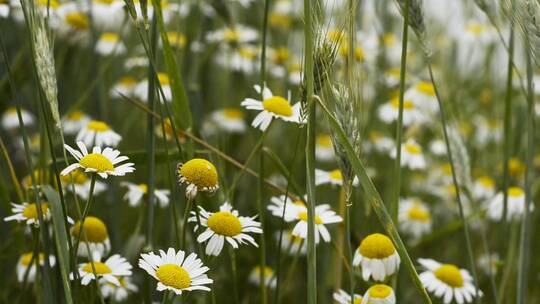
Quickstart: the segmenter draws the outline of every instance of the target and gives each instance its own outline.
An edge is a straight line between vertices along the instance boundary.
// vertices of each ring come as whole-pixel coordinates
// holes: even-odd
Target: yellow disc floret
[[[327,148],[331,148],[332,147],[332,143],[331,138],[329,135],[325,134],[322,134],[317,136],[316,141],[317,145],[321,147]]]
[[[308,213],[306,212],[301,212],[298,216],[301,221],[307,222],[308,220]],[[315,224],[318,225],[323,224],[322,219],[317,215],[316,214],[315,220]]]
[[[369,290],[369,295],[371,298],[380,299],[384,299],[388,297],[392,292],[392,288],[387,285],[383,284],[379,284],[372,286]]]
[[[195,158],[183,164],[179,169],[179,175],[187,181],[187,182],[196,186],[201,190],[205,188],[212,188],[218,186],[218,174],[216,169],[214,165],[210,162],[204,159]]]
[[[222,110],[223,116],[226,118],[234,120],[239,120],[243,118],[244,116],[243,112],[237,109],[233,108],[227,108]]]
[[[416,85],[416,90],[426,95],[433,96],[435,96],[435,90],[431,82],[421,81]]]
[[[215,213],[209,217],[207,223],[209,228],[217,234],[230,237],[236,236],[242,232],[242,226],[240,221],[238,217],[229,212],[225,211],[220,211]]]
[[[108,239],[108,232],[106,227],[104,223],[99,219],[95,217],[91,216],[87,216],[84,222],[84,230],[87,241],[91,243],[101,243]],[[77,238],[81,231],[80,221],[78,221],[71,230],[71,235]],[[83,236],[80,237],[83,238]]]
[[[462,275],[459,269],[455,265],[449,264],[444,264],[436,270],[434,273],[437,278],[448,285],[454,288],[458,288],[464,286],[464,280]]]
[[[191,285],[191,279],[189,273],[182,267],[175,264],[164,264],[159,267],[156,271],[156,276],[162,284],[171,287],[181,290],[187,288]]]
[[[82,170],[78,169],[71,171],[69,174],[60,176],[62,183],[68,184],[72,182],[79,185],[84,184],[88,179],[86,175]]]
[[[288,100],[282,97],[278,96],[272,96],[272,97],[265,99],[262,103],[265,110],[274,114],[282,116],[289,117],[293,115],[293,111],[291,106]]]
[[[79,30],[85,30],[89,28],[89,21],[87,16],[82,12],[71,12],[66,15],[66,22],[73,28]]]
[[[20,263],[25,266],[29,266],[31,262],[34,263],[32,264],[37,264],[38,262],[35,258],[33,262],[32,261],[33,255],[33,252],[30,252],[23,254],[20,259]],[[44,255],[43,253],[39,253],[38,256],[39,263],[42,263],[44,260]]]
[[[358,249],[361,255],[367,258],[374,259],[383,259],[388,257],[395,253],[395,248],[392,242],[388,237],[384,235],[379,233],[375,233],[370,235],[363,239]]]
[[[409,208],[408,213],[409,218],[413,220],[424,222],[428,222],[430,219],[430,215],[428,211],[419,205],[415,204]]]
[[[91,120],[87,125],[86,128],[97,132],[105,132],[110,130],[110,127],[104,122],[95,120]]]
[[[329,174],[331,179],[337,181],[343,181],[343,177],[341,171],[338,169],[334,169],[336,170],[332,170]]]
[[[22,213],[23,216],[28,219],[32,219],[37,220],[38,218],[38,211],[36,203],[32,203],[25,207],[25,208]],[[47,203],[42,202],[41,205],[41,210],[43,215],[44,215],[48,212],[49,208]]]
[[[517,187],[511,187],[509,188],[508,189],[508,195],[512,197],[520,197],[524,195],[524,191],[521,188]]]
[[[110,160],[108,158],[101,154],[97,153],[92,153],[87,155],[80,159],[79,164],[85,168],[89,168],[94,169],[99,173],[107,172],[112,171],[114,170],[114,166]]]
[[[101,275],[113,273],[110,267],[104,263],[95,261],[94,262],[88,263],[83,266],[82,270],[87,273],[94,273],[94,269],[96,274],[97,275]],[[93,263],[93,268],[92,266]]]
[[[418,145],[414,143],[408,142],[404,144],[405,149],[408,153],[413,154],[421,154],[422,152],[422,148]]]

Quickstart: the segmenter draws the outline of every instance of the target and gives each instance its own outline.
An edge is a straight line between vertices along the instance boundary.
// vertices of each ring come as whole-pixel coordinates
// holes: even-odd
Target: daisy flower
[[[333,297],[334,301],[340,304],[361,304],[362,302],[362,296],[358,294],[354,294],[353,296],[354,302],[351,302],[351,295],[342,289],[337,290],[339,291],[333,293]]]
[[[9,16],[10,10],[10,4],[7,0],[6,2],[0,2],[0,18],[7,18]]]
[[[91,120],[82,128],[81,128],[76,137],[76,142],[81,141],[85,143],[87,147],[96,146],[110,146],[114,147],[118,145],[122,138],[122,137],[111,129],[109,125],[102,121],[95,120]]]
[[[442,156],[446,155],[446,145],[444,141],[439,139],[436,139],[431,142],[429,146],[429,151],[435,155],[438,156]]]
[[[131,279],[128,275],[124,277],[117,277],[118,281],[119,281],[120,285],[116,285],[109,282],[103,279],[99,281],[100,285],[100,289],[102,294],[104,298],[109,298],[114,299],[115,302],[119,302],[123,301],[127,298],[130,293],[138,292],[138,287],[132,283]]]
[[[87,263],[83,263],[79,265],[79,270],[78,270],[81,280],[81,285],[88,285],[92,280],[96,280],[96,276],[98,281],[110,283],[119,286],[121,285],[119,277],[132,275],[132,265],[123,257],[117,254],[110,256],[105,262],[101,262],[101,254],[98,252],[94,252],[92,256],[92,261]],[[73,281],[74,278],[73,273],[70,276]]]
[[[121,40],[119,35],[115,33],[110,32],[106,32],[101,34],[96,44],[96,52],[102,56],[115,55],[121,55],[126,52],[126,48],[124,44]]]
[[[161,73],[157,73],[157,77],[160,85],[163,92],[164,97],[166,101],[171,102],[172,100],[172,90],[170,84],[170,80],[168,74],[160,72]],[[142,101],[147,103],[148,95],[148,85],[149,87],[148,79],[145,79],[140,82],[137,85],[134,89],[134,95]],[[160,97],[161,99],[161,92]]]
[[[219,129],[224,131],[228,133],[236,133],[236,134],[245,132],[246,126],[244,119],[244,114],[241,110],[234,108],[225,108],[213,112],[211,115],[211,120]]]
[[[96,252],[101,255],[105,255],[109,253],[111,247],[107,228],[104,222],[98,218],[93,216],[87,216],[84,221],[84,234],[82,234],[80,221],[77,221],[71,229],[70,233],[74,242],[78,239],[80,239],[80,243],[76,253],[80,256],[88,257],[87,244],[92,254]]]
[[[523,189],[519,187],[509,187],[507,193],[507,215],[506,213],[507,220],[520,220],[525,212],[526,201],[525,200],[525,193]],[[490,219],[497,221],[501,220],[503,215],[504,203],[504,192],[499,192],[489,203],[488,210],[487,212]],[[533,210],[534,206],[531,202],[528,210]]]
[[[195,158],[183,163],[179,163],[177,167],[177,172],[178,180],[180,185],[185,184],[187,185],[186,190],[186,197],[193,200],[199,191],[206,192],[211,194],[215,193],[219,189],[218,180],[218,174],[214,165],[206,159]]]
[[[403,126],[409,126],[415,124],[422,124],[426,122],[426,118],[422,112],[418,109],[412,101],[408,100],[404,100],[403,109]],[[399,100],[397,97],[386,103],[381,106],[378,111],[378,115],[381,120],[386,123],[391,123],[397,121],[399,112]]]
[[[224,47],[220,48],[220,51],[215,58],[217,64],[218,64],[226,69],[231,70],[237,72],[241,72],[245,74],[251,74],[257,71],[259,67],[257,64],[258,63],[259,49],[253,46],[249,45],[244,45],[232,48],[228,47]]]
[[[80,169],[76,169],[65,175],[61,175],[60,178],[63,188],[69,191],[74,191],[74,194],[78,195],[81,199],[86,200],[88,199],[90,192],[91,185],[91,181],[85,173]],[[94,187],[93,195],[98,195],[106,190],[107,186],[102,182],[96,179]]]
[[[394,140],[378,131],[370,131],[368,135],[368,141],[366,141],[365,147],[366,151],[372,151],[388,153],[395,147]]]
[[[62,125],[64,133],[68,135],[72,135],[76,134],[84,127],[90,122],[91,118],[83,112],[78,110],[76,110],[69,113],[63,117],[62,121]]]
[[[334,160],[335,156],[332,141],[330,135],[326,134],[319,134],[316,138],[316,146],[315,151],[317,160],[325,162]]]
[[[286,230],[288,231],[283,231],[283,235],[282,239],[281,250],[291,256],[300,255],[305,255],[307,252],[307,242],[302,238],[293,235],[291,230]],[[276,231],[275,236],[276,242],[279,242],[281,231]]]
[[[119,0],[93,0],[91,4],[92,16],[92,23],[98,30],[103,31],[112,31],[116,32],[120,30],[124,21],[126,16],[124,7],[125,5],[123,1]]]
[[[87,172],[93,172],[97,174],[102,178],[106,178],[110,175],[115,176],[123,176],[127,173],[135,172],[134,163],[126,163],[120,164],[129,158],[126,156],[119,156],[120,152],[109,147],[108,147],[103,150],[98,146],[96,146],[92,149],[92,153],[88,153],[87,149],[83,142],[79,141],[77,144],[80,150],[80,152],[67,145],[64,145],[65,149],[78,161],[70,165],[61,172],[61,175],[66,175],[79,168]]]
[[[472,302],[474,297],[481,294],[481,291],[477,291],[473,283],[473,279],[467,270],[458,268],[458,267],[452,264],[443,264],[431,259],[418,259],[418,262],[427,270],[419,274],[419,277],[426,290],[433,294],[437,297],[442,299],[445,304],[451,303],[454,298],[457,303],[468,303]]]
[[[90,22],[87,13],[86,5],[81,6],[79,3],[69,2],[61,5],[58,10],[59,21],[57,25],[57,30],[58,36],[63,38],[73,44],[81,46],[87,46],[91,39]]]
[[[367,290],[363,297],[361,304],[396,304],[396,299],[395,294],[393,290],[390,286],[383,284],[374,285]]]
[[[38,253],[38,258],[34,258],[34,261],[32,261],[34,254],[33,252],[27,252],[29,253],[22,254],[18,260],[16,268],[17,278],[20,283],[24,281],[25,274],[28,270],[27,282],[34,282],[36,277],[36,265],[43,266],[45,262],[45,255],[42,253]],[[49,262],[52,268],[55,264],[55,258],[53,255],[49,255]],[[32,265],[29,264],[32,262]]]
[[[4,218],[4,221],[8,222],[9,221],[26,222],[27,225],[35,227],[39,227],[38,208],[37,203],[31,203],[23,202],[22,204],[18,204],[12,203],[12,211],[13,215]],[[44,221],[48,221],[51,217],[50,211],[47,202],[41,202],[40,206]]]
[[[472,191],[476,198],[481,199],[487,199],[492,198],[495,194],[495,181],[491,178],[487,176],[479,176],[474,183]]]
[[[200,213],[200,217],[198,220],[196,213],[192,211],[192,216],[187,220],[190,222],[200,222],[201,226],[207,229],[197,237],[197,242],[202,243],[208,241],[205,252],[208,255],[218,256],[222,250],[225,240],[234,248],[238,250],[239,244],[249,243],[258,248],[258,246],[254,239],[248,233],[262,234],[261,224],[253,219],[257,217],[247,217],[239,216],[238,211],[233,209],[229,203],[226,202],[220,206],[220,211],[214,213],[208,212],[199,205]],[[197,224],[195,231],[200,227]]]
[[[490,275],[496,275],[498,269],[503,263],[498,254],[496,253],[492,253],[490,254],[483,254],[478,257],[478,259],[477,264],[479,268],[487,274]]]
[[[478,116],[474,119],[475,133],[475,139],[479,146],[484,146],[492,142],[497,143],[501,141],[503,134],[503,127],[500,121],[493,119],[489,119],[482,116]]]
[[[415,104],[418,108],[424,110],[429,114],[436,114],[438,111],[438,101],[435,92],[435,90],[432,83],[427,81],[419,81],[412,87],[408,89],[405,93],[405,99],[409,100]]]
[[[411,138],[401,145],[401,167],[407,167],[412,170],[423,169],[426,167],[426,162],[423,153],[422,147],[418,144]],[[397,146],[391,153],[391,158],[396,158]]]
[[[225,28],[214,31],[208,33],[206,37],[209,42],[223,42],[234,45],[243,44],[256,41],[258,38],[258,31],[252,28],[242,25],[238,25],[233,28]]]
[[[257,286],[259,286],[261,281],[261,270],[262,274],[265,286],[266,286],[273,289],[275,288],[277,283],[276,278],[274,274],[274,270],[270,267],[269,266],[265,266],[263,270],[261,268],[261,266],[255,266],[251,271],[248,277],[249,282]]]
[[[121,78],[120,78],[118,82],[111,88],[110,93],[111,97],[118,98],[122,98],[122,94],[123,95],[130,97],[134,96],[137,85],[137,80],[134,78],[129,76],[125,76]]]
[[[128,182],[123,182],[120,184],[128,189],[128,190],[124,196],[123,199],[127,201],[131,207],[139,206],[142,201],[143,196],[148,193],[148,185],[143,183],[139,184],[136,184]],[[166,189],[155,189],[154,194],[161,208],[167,207],[169,203],[169,197],[170,191]]]
[[[213,284],[213,280],[208,278],[205,273],[210,269],[202,264],[202,262],[194,252],[185,258],[185,252],[180,249],[177,253],[173,248],[169,248],[167,252],[160,250],[160,255],[157,255],[152,252],[148,254],[141,254],[139,261],[139,267],[143,269],[158,281],[157,286],[157,291],[163,291],[170,290],[179,296],[184,291],[191,291],[195,290],[210,291],[210,288],[204,285]]]
[[[384,281],[387,277],[392,275],[398,270],[400,262],[400,258],[391,239],[384,235],[379,233],[374,233],[363,239],[355,253],[353,261],[353,266],[361,266],[363,280],[368,281],[371,277],[376,281]]]
[[[11,131],[12,130],[19,129],[19,123],[17,111],[15,107],[10,107],[3,113],[1,122],[2,126],[5,130]],[[35,118],[33,114],[21,108],[21,114],[22,120],[25,126],[26,127],[33,126],[35,122]]]
[[[336,186],[342,186],[343,184],[343,177],[342,173],[340,169],[336,169],[331,171],[326,171],[318,169],[315,169],[315,185],[319,185],[330,184]],[[355,176],[354,180],[353,181],[353,186],[357,186],[359,182],[357,177]]]
[[[432,223],[431,216],[430,212],[426,205],[416,198],[412,198],[410,199],[401,199],[399,206],[399,212],[398,216],[399,222],[399,228],[406,233],[412,235],[416,239],[427,233],[431,230]]]
[[[258,128],[262,131],[266,130],[270,124],[273,118],[279,118],[287,122],[302,123],[300,116],[300,109],[301,105],[299,102],[292,106],[288,100],[280,96],[275,96],[266,86],[262,91],[263,100],[262,101],[251,98],[247,98],[242,101],[241,105],[250,110],[256,110],[261,112],[255,117],[252,123],[253,127]],[[257,85],[254,85],[255,91],[259,94],[261,94],[261,87]]]

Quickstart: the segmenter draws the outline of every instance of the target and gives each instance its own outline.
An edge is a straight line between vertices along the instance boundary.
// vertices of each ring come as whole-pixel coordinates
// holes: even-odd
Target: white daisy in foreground
[[[423,113],[416,107],[412,101],[408,100],[404,100],[403,107],[403,126],[409,126],[415,124],[421,124],[427,121]],[[384,104],[380,107],[378,111],[378,115],[381,120],[386,123],[390,123],[398,120],[399,108],[399,98],[394,98],[389,102]]]
[[[436,95],[435,90],[432,83],[427,81],[419,81],[412,87],[408,89],[405,93],[405,99],[409,100],[415,104],[418,108],[427,112],[430,114],[436,114],[438,111],[438,101]]]
[[[419,238],[430,231],[432,224],[431,215],[429,210],[426,205],[416,198],[412,198],[410,199],[401,199],[399,206],[399,212],[398,216],[399,222],[399,229],[411,235],[416,239]]]
[[[353,261],[353,266],[361,266],[363,280],[368,281],[371,277],[376,281],[384,281],[387,277],[392,275],[398,270],[400,262],[400,258],[390,238],[380,233],[374,233],[363,239],[355,253]]]
[[[76,137],[77,142],[81,141],[85,143],[87,147],[96,146],[109,146],[116,147],[119,143],[121,141],[122,137],[111,129],[109,125],[102,121],[95,120],[91,120],[82,128],[81,128]]]
[[[233,209],[229,203],[226,202],[220,206],[220,211],[214,213],[208,212],[199,206],[201,218],[197,219],[196,212],[192,211],[192,215],[187,221],[196,223],[200,220],[201,226],[207,229],[197,237],[197,242],[202,243],[208,241],[205,252],[208,255],[218,256],[226,240],[233,248],[238,249],[239,244],[249,243],[258,248],[258,246],[254,239],[248,233],[262,234],[261,224],[254,219],[258,216],[250,217],[239,216],[238,211]],[[195,231],[200,228],[197,224]]]
[[[333,300],[340,304],[361,304],[362,302],[362,296],[358,294],[354,294],[353,297],[353,301],[351,301],[351,295],[342,289],[337,290],[339,291],[333,293]]]
[[[139,206],[142,201],[144,195],[148,194],[148,185],[143,183],[139,184],[136,184],[128,182],[123,182],[120,184],[128,189],[128,190],[124,196],[123,199],[127,201],[131,207]],[[169,203],[169,199],[170,191],[166,189],[155,189],[154,194],[161,208],[167,207]]]
[[[509,187],[507,193],[507,212],[506,214],[507,220],[520,220],[525,212],[525,208],[526,204],[525,199],[525,193],[523,189],[519,187]],[[488,215],[490,219],[497,221],[501,220],[503,215],[504,203],[504,192],[500,192],[489,202],[488,211]],[[529,210],[533,210],[534,206],[531,201]]]
[[[71,236],[74,243],[80,238],[80,242],[77,251],[78,256],[87,257],[89,256],[88,248],[92,254],[96,252],[103,256],[109,253],[111,247],[107,228],[104,222],[98,218],[93,216],[87,216],[85,219],[82,231],[80,221],[76,222],[70,231]],[[80,234],[83,230],[85,234]]]
[[[87,172],[92,172],[98,174],[101,178],[106,178],[110,175],[115,176],[123,176],[127,173],[135,172],[134,163],[127,163],[119,164],[129,159],[127,156],[120,156],[120,151],[107,147],[102,151],[100,147],[96,146],[92,149],[92,153],[89,153],[84,143],[80,141],[76,143],[80,150],[80,152],[67,145],[64,145],[65,149],[78,161],[70,165],[61,172],[61,175],[66,175],[79,168]]]
[[[16,270],[17,274],[17,278],[19,282],[23,282],[26,272],[28,271],[26,282],[34,282],[36,277],[36,265],[43,266],[45,262],[45,257],[43,253],[39,253],[37,258],[33,258],[35,253],[29,251],[28,253],[22,254],[17,263]],[[53,255],[49,255],[49,262],[52,268],[55,264],[55,258]]]
[[[60,178],[63,188],[77,195],[83,200],[87,200],[89,196],[90,192],[91,185],[91,181],[82,169],[77,169],[72,171],[66,175],[61,175]],[[107,185],[97,179],[94,186],[93,195],[98,195],[107,189]]]
[[[335,159],[335,156],[332,141],[330,135],[326,134],[319,134],[316,138],[316,152],[315,150],[317,160],[325,162],[326,161],[331,161]]]
[[[79,264],[79,273],[82,285],[88,285],[93,280],[99,279],[99,281],[106,282],[119,286],[121,285],[119,279],[119,277],[132,275],[132,265],[123,257],[117,254],[110,257],[104,262],[101,262],[101,254],[95,251],[92,256],[92,261],[85,263]],[[70,276],[73,281],[74,276],[72,273]]]
[[[246,98],[241,103],[242,106],[250,110],[254,110],[261,111],[254,119],[251,125],[256,128],[258,128],[262,131],[266,130],[274,118],[278,118],[288,122],[301,123],[300,110],[301,105],[299,102],[292,106],[291,106],[290,101],[280,96],[273,95],[273,94],[266,86],[262,90],[262,101],[251,98]],[[261,94],[261,87],[258,85],[254,85],[255,91],[259,94]]]
[[[344,178],[340,169],[336,169],[331,171],[326,171],[318,169],[315,169],[315,183],[317,186],[320,185],[329,184],[337,186],[342,186]],[[353,186],[357,186],[359,182],[357,177],[355,176],[353,180]]]
[[[12,130],[19,129],[19,123],[17,111],[15,107],[10,107],[3,113],[1,122],[2,126],[5,130]],[[21,108],[21,114],[22,120],[25,126],[26,127],[33,126],[35,122],[34,115],[27,111]]]
[[[475,180],[473,187],[473,193],[477,199],[488,199],[493,197],[495,193],[495,188],[496,184],[494,180],[491,178],[487,176],[481,176]]]
[[[76,110],[69,113],[62,118],[62,127],[65,134],[69,135],[73,135],[78,133],[83,127],[87,125],[91,118],[83,112],[78,110]]]
[[[106,32],[101,34],[96,44],[96,52],[102,56],[115,55],[120,55],[126,53],[126,48],[124,44],[121,40],[119,34],[108,32]]]
[[[160,250],[160,255],[157,255],[152,252],[148,254],[141,254],[139,261],[139,267],[143,269],[158,281],[157,286],[157,291],[163,291],[170,290],[179,296],[184,291],[191,291],[195,290],[210,291],[210,288],[204,285],[212,284],[213,280],[208,278],[205,273],[210,269],[202,264],[202,262],[195,253],[191,253],[189,256],[185,257],[185,252],[180,249],[177,253],[173,248],[169,248],[167,252]]]
[[[418,261],[427,271],[420,273],[419,277],[426,290],[443,300],[445,304],[451,303],[454,298],[457,303],[468,303],[472,302],[474,297],[482,294],[481,291],[477,291],[473,283],[473,279],[467,270],[458,268],[457,266],[450,264],[442,264],[431,259],[418,259]]]
[[[426,162],[423,153],[422,147],[418,144],[412,139],[410,139],[401,145],[401,167],[407,167],[412,170],[420,169],[424,169],[426,166]],[[397,148],[394,148],[391,153],[391,157],[395,159],[396,157],[396,152]]]
[[[4,217],[4,221],[10,221],[25,222],[28,226],[39,227],[38,207],[36,203],[31,203],[23,202],[22,204],[18,204],[12,203],[12,208],[11,210],[14,214],[5,218]],[[41,202],[40,205],[44,221],[48,221],[51,217],[48,205],[49,204],[45,202]]]
[[[119,302],[124,301],[128,297],[130,293],[138,292],[138,287],[130,281],[132,277],[126,276],[124,277],[118,277],[118,282],[119,280],[120,285],[116,285],[106,281],[107,280],[100,280],[100,289],[102,294],[104,298],[109,298],[114,299],[115,302]]]
[[[367,290],[363,297],[361,304],[396,304],[396,299],[395,294],[393,290],[390,286],[383,284],[374,285]]]
[[[178,181],[180,185],[185,184],[187,185],[185,194],[188,199],[194,199],[198,192],[207,192],[211,194],[215,193],[219,189],[218,180],[218,174],[214,165],[206,159],[195,158],[183,163],[178,163],[177,170]]]
[[[245,132],[246,128],[246,124],[244,120],[244,114],[241,110],[234,108],[224,108],[219,110],[215,111],[211,114],[211,119],[213,123],[217,125],[219,129],[224,131],[228,133],[241,133]]]
[[[266,286],[273,289],[276,287],[277,282],[276,278],[274,274],[274,270],[270,267],[265,265],[264,269],[261,269],[261,266],[257,266],[252,269],[252,270],[249,275],[248,280],[253,284],[259,286],[261,281],[261,270],[265,286]]]

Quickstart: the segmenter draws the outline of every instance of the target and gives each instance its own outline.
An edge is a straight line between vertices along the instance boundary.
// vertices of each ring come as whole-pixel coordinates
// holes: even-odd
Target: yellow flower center
[[[341,171],[338,169],[334,169],[336,170],[332,170],[329,174],[331,179],[337,181],[343,181],[343,177]]]
[[[33,219],[37,220],[38,218],[38,211],[36,203],[32,203],[25,207],[25,208],[22,213],[23,216],[28,219]],[[41,205],[41,209],[43,216],[47,213],[49,208],[47,203],[42,202]]]
[[[361,304],[363,299],[362,297],[357,297],[359,298],[355,298],[353,304]]]
[[[276,64],[283,65],[286,63],[289,58],[289,52],[287,48],[283,47],[280,47],[276,49],[274,54],[274,58],[273,58]]]
[[[72,182],[79,185],[84,184],[88,179],[86,175],[82,170],[78,169],[77,169],[70,172],[69,175],[60,176],[61,181],[66,184],[68,184]]]
[[[187,288],[191,285],[191,279],[189,273],[182,267],[175,264],[164,264],[159,267],[156,271],[156,275],[160,282],[165,285],[171,287],[181,290]]]
[[[306,205],[304,204],[306,203],[300,200],[295,200],[293,203],[298,206],[301,206],[305,207]]]
[[[270,14],[269,19],[269,23],[274,27],[288,28],[291,26],[292,20],[288,15],[283,14],[274,12]]]
[[[274,273],[272,268],[265,266],[263,270],[263,276],[267,278],[273,276]],[[258,267],[255,267],[253,271],[254,271],[255,274],[260,275],[261,271],[261,267],[260,266],[256,266]]]
[[[58,1],[54,0],[49,0],[51,1],[45,0],[38,0],[37,2],[39,6],[43,7],[47,7],[48,6],[53,9],[55,9],[59,7],[60,5]],[[7,2],[8,1],[4,2],[7,3]]]
[[[208,219],[207,223],[209,228],[216,233],[220,235],[231,237],[238,235],[242,232],[242,225],[238,217],[227,211],[220,211],[211,215]]]
[[[224,40],[231,43],[238,42],[240,35],[238,31],[233,29],[225,29],[224,33],[223,34]]]
[[[178,173],[183,177],[190,183],[195,185],[199,188],[210,187],[208,188],[216,187],[218,183],[218,174],[216,169],[214,165],[210,162],[204,159],[195,158],[189,161],[182,165]]]
[[[29,252],[22,255],[20,259],[20,263],[25,266],[29,266],[33,257],[33,252]],[[44,254],[39,252],[38,257],[39,263],[43,262],[44,260]],[[33,264],[37,264],[38,262],[36,259],[34,259]]]
[[[406,151],[411,154],[421,154],[422,152],[422,148],[418,145],[414,143],[408,142],[404,145]]]
[[[508,163],[509,169],[510,174],[514,176],[518,175],[524,172],[525,168],[525,167],[524,163],[520,160],[516,158],[511,158]]]
[[[427,222],[430,220],[430,216],[429,212],[422,207],[416,204],[409,208],[408,213],[409,218],[415,220],[423,222]]]
[[[114,0],[94,0],[96,3],[105,4],[109,5],[113,3]]]
[[[331,138],[328,134],[317,135],[316,141],[317,145],[324,148],[330,148],[332,147],[332,143]]]
[[[524,195],[524,191],[521,188],[517,187],[510,187],[508,190],[508,195],[512,197],[520,197]]]
[[[437,278],[448,285],[453,288],[458,288],[463,286],[464,280],[461,274],[459,269],[454,265],[450,264],[444,264],[437,269],[434,273]]]
[[[394,68],[395,69],[391,69],[387,72],[387,76],[391,77],[395,77],[396,78],[400,77],[400,69]]]
[[[143,191],[144,194],[145,192],[145,195],[148,191],[148,186],[145,184],[141,184],[137,185],[139,189]]]
[[[309,221],[308,220],[308,215],[307,210],[306,212],[302,212],[298,215],[299,219],[305,222]],[[323,224],[322,219],[318,216],[320,215],[316,215],[315,218],[315,224],[318,225]]]
[[[292,108],[288,100],[282,97],[278,96],[273,96],[262,101],[263,105],[263,106],[266,111],[279,115],[283,116],[288,117],[292,116],[293,114]]]
[[[94,120],[92,120],[87,124],[86,128],[97,132],[105,132],[110,130],[110,127],[105,122]]]
[[[421,81],[415,86],[416,90],[426,95],[433,96],[431,97],[436,96],[434,88],[431,82]]]
[[[374,259],[382,259],[390,256],[395,253],[395,248],[392,242],[388,237],[384,235],[379,233],[375,233],[370,235],[363,239],[358,249],[363,257]]]
[[[495,186],[495,181],[489,177],[485,176],[481,176],[483,177],[479,177],[478,181],[483,187],[490,188],[494,188]]]
[[[330,30],[327,34],[327,38],[331,41],[338,43],[345,38],[345,33],[339,30]]]
[[[227,108],[222,110],[223,116],[230,119],[235,120],[239,120],[243,118],[244,117],[244,113],[241,111],[237,109],[231,108]]]
[[[183,34],[175,32],[168,32],[167,34],[169,42],[171,45],[176,47],[183,48],[186,44],[186,38]]]
[[[409,100],[404,100],[403,104],[403,108],[407,110],[413,109],[414,108],[414,104]],[[398,98],[394,98],[391,103],[392,103],[393,108],[399,109],[399,100]]]
[[[86,236],[86,240],[91,243],[101,243],[108,239],[108,234],[107,229],[104,223],[99,219],[95,217],[91,216],[87,216],[84,222],[84,231]],[[81,231],[80,221],[78,221],[71,230],[71,235],[77,238]]]
[[[470,24],[466,26],[466,32],[468,32],[472,34],[476,34],[477,35],[483,33],[486,29],[486,27],[480,24]]]
[[[447,176],[451,176],[452,174],[452,167],[450,163],[447,163],[442,166],[442,170]]]
[[[94,268],[95,270],[96,275],[101,275],[113,273],[110,267],[104,263],[95,261],[85,264],[82,269],[82,270],[87,273],[94,273]],[[93,268],[92,266],[93,263]]]
[[[393,34],[389,33],[383,35],[383,41],[386,46],[390,46],[394,44],[396,40],[396,38]]]
[[[84,13],[80,12],[71,12],[66,15],[66,22],[72,27],[78,30],[85,30],[89,28],[89,23],[88,18]]]
[[[165,73],[158,73],[158,78],[159,82],[162,86],[166,86],[170,85],[170,81],[168,75]]]
[[[115,43],[119,40],[119,36],[115,33],[104,33],[100,36],[100,40],[107,42],[114,43]]]
[[[241,47],[237,50],[239,55],[243,58],[250,60],[254,60],[257,56],[257,54],[255,50],[251,48],[245,47]]]
[[[387,285],[383,284],[379,284],[372,286],[369,290],[369,294],[371,298],[380,299],[384,299],[388,297],[392,292],[392,288]]]
[[[107,171],[112,171],[114,170],[114,166],[110,160],[106,157],[101,154],[97,153],[92,153],[87,155],[80,159],[79,164],[86,168],[90,168],[95,169],[98,173],[109,172]]]
[[[80,121],[84,116],[85,114],[81,111],[76,111],[78,110],[71,112],[68,116],[67,115],[68,119],[76,121]]]
[[[126,77],[122,77],[119,81],[119,84],[126,87],[132,87],[136,85],[137,83],[136,79],[132,77],[128,76],[124,76]]]

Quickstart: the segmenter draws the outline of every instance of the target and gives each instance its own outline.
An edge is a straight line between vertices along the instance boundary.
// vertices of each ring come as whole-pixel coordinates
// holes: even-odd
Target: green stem
[[[188,221],[190,213],[190,211],[192,207],[193,199],[188,198],[186,202],[186,204],[184,212],[183,222],[182,229],[181,246],[182,250],[187,250],[186,245],[186,232],[188,228]],[[200,225],[198,229],[201,229]]]
[[[84,224],[87,216],[91,207],[91,205],[93,201],[93,195],[95,186],[96,178],[96,173],[92,173],[89,194],[88,199],[83,210],[82,216],[80,220],[80,226],[79,233],[78,233],[75,245],[75,252],[79,251],[78,250],[81,238],[82,235],[85,234]],[[89,258],[92,258],[90,254]],[[91,252],[88,253],[91,254]],[[85,238],[86,240],[86,235]]]
[[[259,217],[261,225],[261,229],[265,230],[264,226],[265,220],[264,222],[265,207],[263,203],[264,179],[264,154],[260,152],[259,157],[259,176],[257,188],[257,200],[259,211]],[[261,267],[260,276],[260,283],[261,303],[266,304],[267,302],[267,296],[266,281],[264,276],[266,265],[266,248],[265,235],[260,233],[260,244],[259,251],[260,259],[259,266]],[[267,133],[268,128],[263,135]]]
[[[235,249],[231,247],[229,249],[229,253],[231,265],[233,285],[233,296],[234,302],[235,304],[239,304],[240,303],[239,299],[238,288],[237,267]]]

